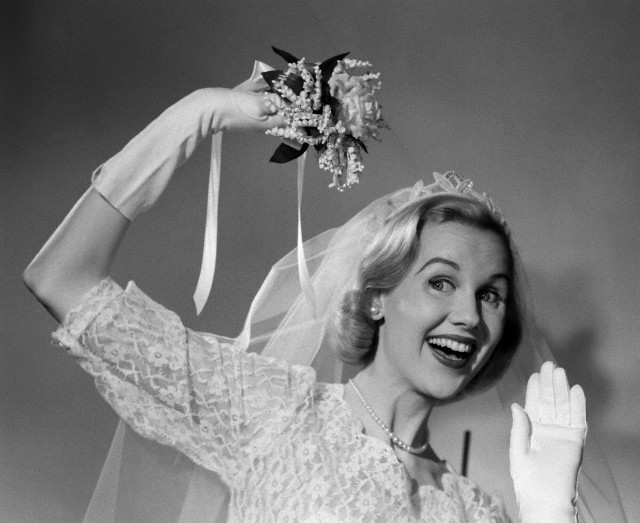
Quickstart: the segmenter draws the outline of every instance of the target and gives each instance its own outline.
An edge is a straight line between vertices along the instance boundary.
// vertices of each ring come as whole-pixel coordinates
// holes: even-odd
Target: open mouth
[[[436,336],[427,338],[427,342],[437,359],[446,366],[453,368],[461,368],[469,361],[475,352],[476,344],[474,341],[467,339],[457,339],[447,336],[437,337]]]

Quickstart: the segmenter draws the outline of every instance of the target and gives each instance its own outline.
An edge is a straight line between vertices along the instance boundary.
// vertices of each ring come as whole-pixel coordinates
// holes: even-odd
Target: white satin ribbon
[[[315,297],[315,293],[309,273],[305,255],[302,236],[301,217],[301,208],[305,166],[305,162],[307,154],[306,152],[301,156],[297,158],[297,183],[298,187],[297,202],[297,217],[298,221],[297,230],[297,256],[299,279],[302,291],[305,296],[314,317],[316,316]]]
[[[218,215],[218,202],[219,198],[222,133],[220,132],[212,135],[211,157],[208,190],[206,223],[201,267],[197,285],[193,297],[198,316],[203,309],[208,299],[214,278],[217,253]],[[297,256],[300,286],[315,317],[315,293],[308,270],[303,246],[301,222],[301,208],[306,152],[298,160],[297,166],[298,200],[297,207],[298,221]],[[268,86],[261,73],[274,69],[263,62],[256,61],[250,78],[234,88],[255,92],[265,91]]]
[[[208,190],[206,224],[202,260],[199,278],[193,297],[198,315],[200,314],[209,297],[214,277],[217,254],[218,210],[220,179],[222,132],[212,135],[212,146]]]

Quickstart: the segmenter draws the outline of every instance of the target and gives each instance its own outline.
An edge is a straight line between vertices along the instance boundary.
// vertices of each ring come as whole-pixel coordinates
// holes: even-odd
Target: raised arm
[[[23,276],[26,286],[58,321],[62,321],[66,314],[94,284],[109,274],[112,261],[130,222],[114,208],[93,188],[89,188],[78,201],[26,269]]]
[[[24,280],[28,288],[59,322],[94,284],[109,274],[112,261],[131,220],[152,206],[166,187],[176,168],[188,160],[200,142],[210,133],[225,131],[266,130],[281,125],[282,121],[265,104],[262,94],[239,90],[211,88],[198,90],[170,107],[126,145],[124,149],[98,169],[94,175],[93,185],[79,200],[24,272]]]

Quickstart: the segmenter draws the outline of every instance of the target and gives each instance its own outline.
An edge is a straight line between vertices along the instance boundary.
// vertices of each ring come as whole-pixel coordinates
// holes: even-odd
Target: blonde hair
[[[337,319],[338,345],[338,357],[345,362],[353,364],[367,364],[373,360],[377,347],[378,323],[372,319],[370,310],[372,298],[375,294],[390,291],[399,284],[414,261],[419,249],[419,238],[424,224],[454,222],[464,224],[478,229],[495,232],[503,242],[508,255],[508,270],[511,281],[516,282],[515,265],[515,250],[505,226],[500,223],[486,206],[474,200],[449,194],[442,194],[410,203],[388,218],[384,225],[373,238],[360,264],[358,274],[358,289],[345,293]],[[512,283],[507,299],[505,323],[501,339],[487,362],[468,385],[466,390],[481,390],[489,386],[504,373],[512,358],[522,337],[522,323],[517,290]]]

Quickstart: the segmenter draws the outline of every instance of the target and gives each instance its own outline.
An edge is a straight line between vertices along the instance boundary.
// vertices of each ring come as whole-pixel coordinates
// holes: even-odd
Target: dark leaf
[[[302,91],[304,86],[304,82],[301,76],[292,74],[286,76],[284,81],[284,85],[288,86],[298,96]]]
[[[322,106],[329,105],[331,109],[331,114],[335,120],[338,116],[338,110],[341,105],[341,103],[339,99],[332,96],[327,82],[322,82],[321,101]]]
[[[368,153],[368,151],[364,143],[359,139],[353,136],[351,136],[352,140],[358,145],[367,153]]]
[[[333,111],[337,113],[337,110],[342,104],[340,100],[339,99],[332,96],[329,96],[329,98],[327,102],[330,106]]]
[[[322,78],[329,79],[338,61],[346,57],[350,52],[346,52],[328,59],[322,62],[319,67],[322,74]]]
[[[308,144],[303,144],[301,148],[297,149],[286,144],[282,143],[275,151],[270,159],[270,162],[277,163],[286,163],[295,159],[301,156],[308,149]]]
[[[279,49],[273,46],[272,47],[273,51],[284,59],[288,64],[292,63],[296,63],[299,61],[296,57],[285,51]]]
[[[305,131],[306,131],[307,135],[313,138],[316,138],[320,136],[320,131],[315,127],[304,127]]]
[[[271,70],[273,71],[269,71],[261,73],[264,79],[268,84],[271,88],[273,86],[273,82],[274,82],[279,79],[280,76],[284,74],[285,73],[281,70]]]
[[[261,73],[263,77],[272,90],[274,82],[275,82],[284,78],[283,83],[293,91],[297,96],[301,93],[304,87],[304,82],[301,76],[294,74],[289,74],[285,76],[285,72],[281,70],[274,70]]]
[[[320,99],[321,103],[323,106],[328,104],[332,106],[331,101],[332,97],[330,91],[330,87],[328,83],[328,82],[323,80],[321,83],[321,95]]]

